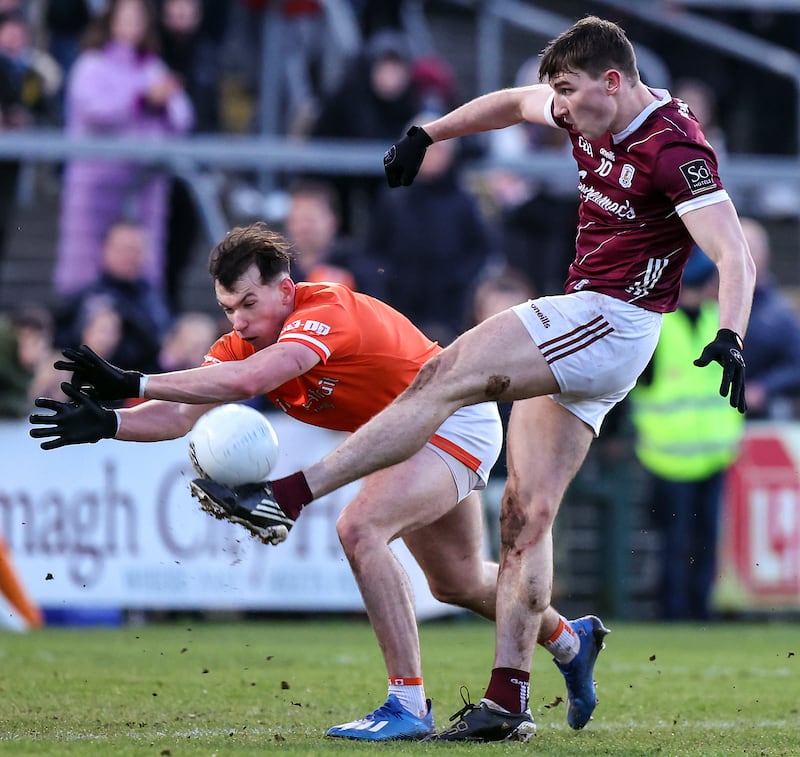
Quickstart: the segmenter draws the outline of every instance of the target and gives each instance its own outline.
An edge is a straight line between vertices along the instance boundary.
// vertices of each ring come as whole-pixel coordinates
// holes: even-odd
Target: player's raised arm
[[[503,89],[479,96],[441,117],[422,126],[433,142],[457,137],[504,128],[526,120],[536,123],[544,124],[548,123],[544,115],[544,106],[552,91],[548,85],[538,84],[528,86]]]
[[[428,147],[434,142],[507,127],[525,120],[535,123],[545,124],[549,123],[545,115],[545,107],[551,93],[550,86],[539,84],[523,87],[503,89],[477,97],[436,120],[420,125],[412,126],[404,137],[388,149],[384,156],[384,166],[389,187],[409,186],[416,176]]]

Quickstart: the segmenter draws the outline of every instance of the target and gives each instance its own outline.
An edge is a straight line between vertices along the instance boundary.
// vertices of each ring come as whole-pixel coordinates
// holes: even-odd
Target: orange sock
[[[43,617],[41,611],[32,601],[18,579],[17,575],[12,563],[10,552],[5,541],[0,536],[0,589],[12,605],[32,628],[40,628],[43,623]]]

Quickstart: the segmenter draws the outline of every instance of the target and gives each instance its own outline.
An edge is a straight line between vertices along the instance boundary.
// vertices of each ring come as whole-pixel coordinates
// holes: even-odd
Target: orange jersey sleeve
[[[239,337],[233,331],[222,336],[213,344],[204,358],[202,365],[208,365],[221,362],[242,360],[254,354],[255,350],[252,345]]]
[[[281,410],[303,422],[333,430],[354,431],[387,405],[408,386],[424,363],[442,348],[426,337],[404,316],[384,303],[340,284],[320,283],[297,283],[295,309],[286,320],[278,340],[298,342],[315,351],[321,361],[306,373],[267,393],[270,400]],[[232,332],[221,337],[210,349],[203,364],[243,359],[253,354],[254,348]]]

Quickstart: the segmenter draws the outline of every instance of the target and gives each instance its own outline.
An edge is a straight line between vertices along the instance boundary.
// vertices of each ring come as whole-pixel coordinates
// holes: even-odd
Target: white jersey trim
[[[555,93],[552,91],[545,103],[544,108],[544,117],[546,122],[551,126],[557,128],[561,128],[556,122],[553,116],[552,111],[552,107]]]
[[[331,351],[324,343],[313,337],[307,334],[292,331],[280,336],[277,342],[286,341],[304,341],[314,345],[324,354],[326,355],[326,361],[331,355]]]
[[[613,144],[618,144],[639,128],[647,117],[655,110],[671,102],[673,96],[665,89],[648,88],[658,99],[654,101],[639,113],[626,128],[619,132],[611,135]]]
[[[679,216],[681,216],[690,211],[729,200],[729,196],[726,190],[721,189],[703,196],[690,199],[675,206],[675,209]]]

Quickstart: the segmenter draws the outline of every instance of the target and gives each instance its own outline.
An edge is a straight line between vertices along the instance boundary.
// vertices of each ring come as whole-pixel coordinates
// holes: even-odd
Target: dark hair
[[[289,273],[292,256],[289,243],[278,233],[269,228],[264,222],[257,222],[247,226],[234,228],[210,251],[208,269],[213,279],[229,291],[254,263],[259,270],[262,283],[267,284],[280,275]]]
[[[127,0],[110,0],[105,9],[95,17],[89,25],[81,41],[82,49],[101,49],[112,40],[111,21],[119,5]],[[140,55],[155,54],[159,53],[158,16],[152,0],[139,0],[147,16],[147,26],[142,40],[136,49]]]
[[[11,313],[11,322],[15,329],[23,328],[27,328],[44,333],[51,332],[53,328],[53,319],[51,311],[44,306],[27,304],[20,306]]]
[[[596,79],[609,69],[618,69],[626,78],[638,82],[639,76],[634,49],[624,30],[615,23],[593,16],[587,16],[548,43],[542,52],[539,73],[540,81],[551,80],[566,72],[585,71],[591,78]]]

